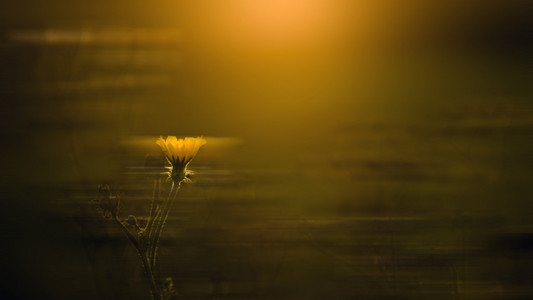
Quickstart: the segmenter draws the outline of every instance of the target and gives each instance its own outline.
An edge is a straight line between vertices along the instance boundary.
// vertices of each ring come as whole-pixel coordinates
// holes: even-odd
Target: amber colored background
[[[161,135],[205,136],[208,142],[190,166],[197,174],[194,184],[185,185],[163,236],[160,258],[164,275],[173,277],[182,299],[533,299],[533,169],[532,10],[531,1],[414,1],[286,0],[170,1],[31,1],[4,2],[0,11],[0,81],[2,154],[1,247],[1,299],[148,299],[148,293],[134,249],[112,223],[101,218],[89,202],[97,196],[97,185],[107,183],[122,194],[123,217],[146,210],[154,176],[145,166],[146,156],[159,157],[155,139]]]

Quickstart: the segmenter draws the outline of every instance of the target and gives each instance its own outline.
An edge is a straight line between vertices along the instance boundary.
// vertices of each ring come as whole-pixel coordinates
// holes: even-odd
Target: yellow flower
[[[171,180],[177,183],[184,181],[189,183],[188,175],[192,174],[192,171],[186,169],[191,160],[195,157],[201,146],[206,145],[206,140],[201,137],[187,137],[183,139],[178,139],[174,136],[168,136],[166,140],[161,137],[157,141],[157,143],[161,148],[171,166],[167,168],[170,169],[168,173]]]

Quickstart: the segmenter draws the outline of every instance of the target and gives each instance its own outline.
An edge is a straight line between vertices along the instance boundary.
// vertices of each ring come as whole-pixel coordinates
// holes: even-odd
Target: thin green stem
[[[156,271],[156,267],[155,267],[159,242],[162,231],[166,222],[173,203],[177,195],[180,188],[180,184],[179,183],[172,197],[172,192],[174,189],[174,183],[173,183],[169,197],[166,202],[163,210],[160,216],[160,221],[156,229],[153,242],[151,246],[152,246],[151,253],[151,264]]]
[[[165,207],[164,207],[162,212],[156,225],[156,235],[154,237],[154,241],[159,238],[159,235],[157,233],[160,232],[160,229],[162,225],[162,216],[164,215],[173,192],[175,187],[175,183],[173,181],[169,192],[169,194],[165,202]]]
[[[152,268],[156,267],[155,266],[155,260],[154,256],[155,246],[159,240],[159,236],[158,232],[160,232],[159,229],[162,223],[162,217],[164,213],[159,206],[156,211],[156,215],[150,229],[149,234],[150,243],[149,250],[150,260]],[[166,200],[164,204],[166,209],[166,207],[169,201],[175,185],[173,181],[170,190]]]
[[[148,237],[150,241],[154,240],[152,238],[155,231],[155,221],[153,221],[148,229]],[[160,218],[161,213],[161,209],[159,208],[157,208],[156,211],[154,218],[154,220],[158,220],[156,219]]]
[[[157,220],[160,213],[160,210],[158,202],[159,202],[159,180],[157,179],[155,180],[154,181],[154,189],[149,219],[148,218],[148,223],[145,230],[148,234],[148,238],[150,239],[152,235],[154,225]]]
[[[119,217],[115,216],[114,219],[117,224],[119,224],[121,228],[125,233],[131,242],[135,247],[136,249],[140,249],[140,245],[137,239],[133,235],[118,218]]]
[[[142,263],[145,270],[146,275],[150,283],[151,289],[152,298],[155,300],[159,300],[162,299],[162,296],[159,288],[156,282],[156,281],[152,268],[150,268],[149,262],[146,253],[141,253],[139,250],[139,254],[141,257]]]
[[[159,300],[162,298],[158,287],[156,283],[152,268],[150,268],[149,262],[146,256],[146,250],[142,249],[138,241],[123,223],[123,222],[119,220],[116,215],[114,218],[115,221],[125,233],[128,237],[131,242],[135,247],[141,259],[143,267],[144,267],[145,275],[150,284],[151,288],[151,295],[154,300]]]

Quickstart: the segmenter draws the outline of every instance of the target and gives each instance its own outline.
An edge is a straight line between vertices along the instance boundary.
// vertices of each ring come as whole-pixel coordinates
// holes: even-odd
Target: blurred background
[[[148,209],[154,175],[145,163],[161,155],[155,141],[160,135],[203,136],[208,140],[190,167],[198,173],[193,184],[184,185],[162,238],[160,256],[163,275],[172,277],[182,299],[533,299],[533,178],[532,3],[525,0],[407,1],[354,0],[101,1],[32,0],[4,2],[0,11],[0,81],[2,152],[1,299],[149,299],[149,294],[135,250],[112,222],[101,217],[90,201],[98,197],[98,185],[106,183],[122,195],[122,217]]]

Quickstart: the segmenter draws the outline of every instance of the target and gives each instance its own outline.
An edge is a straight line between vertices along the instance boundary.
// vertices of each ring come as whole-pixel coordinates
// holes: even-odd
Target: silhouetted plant
[[[167,181],[170,185],[168,196],[164,199],[160,199],[160,179],[155,179],[150,210],[147,219],[131,215],[122,220],[119,215],[120,209],[120,195],[113,193],[108,185],[99,185],[100,197],[94,201],[105,218],[111,218],[122,230],[136,249],[141,260],[145,276],[150,285],[152,300],[164,300],[171,299],[176,294],[172,278],[168,277],[163,281],[157,275],[157,256],[160,238],[171,209],[182,183],[191,183],[189,176],[194,173],[188,169],[188,165],[196,155],[201,146],[207,143],[202,137],[178,139],[174,136],[168,136],[166,140],[161,137],[156,142],[161,148],[169,164],[161,174],[168,175]]]

